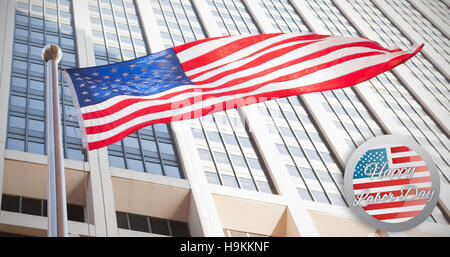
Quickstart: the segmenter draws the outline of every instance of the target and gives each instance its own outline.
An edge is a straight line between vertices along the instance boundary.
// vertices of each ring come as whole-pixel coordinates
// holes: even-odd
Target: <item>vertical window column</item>
[[[46,90],[45,82],[46,78],[44,63],[41,56],[43,46],[52,43],[59,45],[64,53],[58,68],[69,68],[77,66],[72,19],[72,7],[71,2],[66,0],[50,1],[35,0],[31,1],[21,0],[17,2],[15,20],[14,39],[9,109],[7,140],[6,147],[9,149],[46,155],[46,128],[45,124],[46,116],[45,104]],[[75,110],[67,83],[59,73],[59,81],[61,90],[62,118],[64,156],[69,159],[82,160],[81,136],[78,127]]]
[[[96,64],[100,65],[123,61],[143,56],[149,54],[144,39],[136,9],[135,3],[130,0],[116,1],[107,1],[89,0],[89,13],[92,26],[92,31]],[[111,166],[156,174],[178,178],[183,178],[183,174],[179,167],[178,157],[174,147],[174,143],[170,127],[166,123],[147,126],[131,134],[120,141],[108,146],[108,158]]]
[[[198,236],[223,236],[223,231],[221,221],[216,209],[214,200],[207,183],[204,173],[198,171],[201,170],[199,155],[194,152],[197,148],[195,145],[191,132],[190,121],[170,123],[177,146],[177,150],[180,154],[186,176],[190,181],[192,197],[194,206],[190,206],[198,211],[198,215],[192,215],[189,224],[193,235]],[[194,10],[191,1],[187,0],[175,1],[155,1],[137,0],[138,10],[142,21],[147,29],[144,32],[146,38],[150,40],[147,44],[154,50],[160,50],[164,48],[171,47],[175,42],[175,34],[185,36],[186,40],[194,40],[204,38],[202,27],[198,21],[197,14]],[[179,29],[173,26],[169,29],[167,25],[169,21],[173,20],[175,14],[170,12],[175,10],[179,25],[183,28],[183,32]],[[151,36],[156,33],[160,36]],[[200,228],[192,227],[193,225],[201,227]],[[144,9],[144,7],[152,9],[150,10]],[[143,18],[145,12],[146,18]]]

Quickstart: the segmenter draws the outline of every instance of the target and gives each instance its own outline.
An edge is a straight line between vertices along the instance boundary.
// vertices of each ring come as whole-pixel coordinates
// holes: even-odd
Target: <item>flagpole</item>
[[[44,46],[42,56],[43,60],[47,63],[46,67],[51,76],[47,76],[47,93],[46,97],[47,103],[47,148],[48,170],[48,237],[67,237],[68,233],[66,195],[65,185],[64,164],[62,137],[62,129],[61,124],[59,95],[58,90],[58,64],[62,57],[62,51],[56,44]]]

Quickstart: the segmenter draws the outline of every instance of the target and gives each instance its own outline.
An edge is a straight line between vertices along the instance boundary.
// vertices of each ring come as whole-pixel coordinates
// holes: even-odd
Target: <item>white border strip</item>
[[[82,141],[83,148],[89,150],[87,136],[83,118],[82,119],[82,115],[76,92],[73,83],[69,74],[64,70],[62,70],[62,73],[66,80],[69,86],[70,92],[71,92],[72,98],[75,108],[77,114],[78,122],[80,130]]]

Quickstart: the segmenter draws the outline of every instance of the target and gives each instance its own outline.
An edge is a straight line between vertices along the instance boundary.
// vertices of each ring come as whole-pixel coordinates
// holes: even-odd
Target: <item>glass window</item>
[[[139,20],[136,14],[136,7],[134,1],[126,2],[111,0],[90,0],[90,18],[95,27],[93,30],[94,38],[94,51],[97,66],[122,61],[149,54],[149,52],[143,39],[144,37]],[[108,146],[109,157],[116,159],[117,166],[123,166],[124,160],[127,168],[157,174],[169,176],[177,178],[182,178],[182,173],[178,165],[178,158],[175,152],[174,143],[171,135],[170,128],[166,123],[147,126],[137,131],[126,137],[122,140],[125,147],[117,147],[116,144]],[[118,155],[123,156],[120,161],[116,157],[112,157]]]
[[[18,196],[7,195],[3,194],[2,197],[1,206],[1,210],[13,212],[19,212],[19,211],[20,205],[19,207],[20,201]]]
[[[25,126],[25,118],[18,117],[14,116],[10,116],[9,121],[9,126],[11,127],[20,128],[24,128]]]
[[[289,155],[289,153],[287,149],[284,145],[278,144],[276,144],[277,149],[279,153],[285,155]]]
[[[68,220],[76,221],[81,222],[85,222],[84,215],[84,207],[82,206],[70,204],[67,204],[67,210]]]
[[[46,145],[45,120],[45,99],[44,95],[45,87],[44,82],[46,78],[44,63],[40,58],[45,36],[45,44],[50,43],[61,44],[64,53],[62,62],[59,66],[67,68],[77,66],[75,55],[74,37],[72,32],[71,19],[64,20],[64,24],[57,21],[66,18],[71,18],[71,4],[47,0],[39,4],[35,1],[27,2],[20,2],[16,17],[13,56],[9,111],[8,112],[11,117],[22,117],[20,121],[15,118],[8,119],[11,123],[8,130],[8,139],[7,148],[41,154],[45,154]],[[78,144],[71,140],[70,149],[67,141],[63,142],[65,158],[80,160],[79,154],[72,154],[81,151],[81,140]],[[73,105],[70,97],[62,97],[63,110]],[[63,140],[70,137],[72,131],[63,128]],[[21,130],[15,129],[19,122],[23,122]],[[59,7],[65,10],[60,13],[56,12]],[[30,13],[21,11],[20,10],[31,9]],[[60,79],[61,86],[65,83],[64,79]],[[77,127],[76,123],[71,125]]]
[[[111,155],[108,156],[110,157],[108,157],[110,165],[115,167],[124,168],[125,168],[125,161],[123,157],[119,157]]]
[[[149,229],[147,218],[147,217],[139,215],[133,214],[129,214],[130,227],[132,231],[133,230],[144,232],[150,232]]]
[[[45,123],[46,122],[37,120],[29,119],[28,122],[28,126],[30,130],[32,130],[44,133],[45,131]]]
[[[324,192],[313,190],[311,190],[312,194],[314,197],[316,201],[324,203],[329,203],[329,202]]]
[[[151,217],[150,220],[151,228],[151,232],[156,234],[169,235],[170,235],[169,231],[168,222],[167,220]]]
[[[206,150],[200,149],[198,149],[199,155],[201,160],[212,161],[212,157],[210,152]]]
[[[327,171],[319,170],[315,171],[317,172],[318,176],[321,181],[326,182],[333,183],[333,181],[331,177]]]
[[[291,152],[294,157],[298,157],[303,158],[304,156],[303,152],[302,151],[299,147],[290,146],[289,148]]]
[[[319,156],[316,151],[308,150],[310,149],[305,149],[305,152],[309,159],[314,160],[320,161],[321,160]]]
[[[172,233],[172,236],[179,237],[189,237],[190,235],[188,224],[184,222],[169,220]]]
[[[250,179],[244,178],[240,177],[242,178],[239,178],[240,182],[242,188],[245,189],[253,191],[257,190],[256,189],[256,188],[253,181]]]
[[[233,145],[237,146],[238,144],[238,143],[235,136],[233,135],[226,134],[222,134],[224,140],[226,144]]]
[[[219,133],[211,131],[206,131],[206,133],[209,139],[210,140],[212,141],[221,143],[222,141],[220,137]]]
[[[341,195],[337,194],[329,194],[330,198],[333,203],[334,204],[342,206],[347,206],[346,202],[344,200]]]
[[[257,180],[257,184],[260,191],[261,192],[265,193],[269,193],[272,194],[273,192],[269,184],[270,183],[264,182],[266,181],[261,181]]]
[[[82,161],[83,159],[82,150],[78,149],[67,148],[67,158],[75,160]]]
[[[171,155],[175,155],[174,148],[173,150],[173,145],[171,144],[165,143],[161,143],[160,141],[159,146],[160,152],[163,153]]]
[[[217,161],[217,162],[225,164],[229,164],[229,161],[227,155],[223,153],[219,152],[213,152],[215,157]]]
[[[194,128],[192,128],[192,131],[194,138],[199,139],[204,139],[204,136],[202,130]]]
[[[230,156],[234,165],[242,167],[247,167],[245,160],[242,156],[234,155],[233,154],[231,155]]]
[[[141,139],[141,145],[143,149],[144,150],[153,152],[157,152],[157,150],[156,143],[153,141]]]
[[[311,202],[312,198],[310,194],[307,189],[301,188],[297,188],[297,190],[300,196],[303,200],[310,200]]]
[[[220,185],[220,181],[218,176],[217,173],[209,172],[205,172],[205,173],[208,183]]]
[[[125,213],[120,212],[116,212],[117,222],[119,228],[128,229],[129,229],[128,220],[127,214]]]
[[[291,165],[286,165],[286,167],[288,171],[291,176],[299,177],[299,173],[296,167]]]
[[[222,175],[222,180],[224,185],[227,186],[234,187],[238,187],[238,185],[235,177],[233,176],[226,175]]]
[[[146,171],[153,174],[157,174],[161,175],[163,174],[162,169],[162,167],[160,163],[146,162],[145,161]]]
[[[42,143],[38,143],[29,141],[27,146],[28,152],[44,155],[45,153],[45,145]]]
[[[36,90],[38,91],[42,91],[43,93],[44,89],[44,82],[32,80],[30,80],[30,89]]]
[[[181,178],[181,172],[177,166],[168,165],[164,165],[164,167],[165,175],[170,177]]]
[[[29,108],[37,110],[44,111],[44,101],[35,99],[29,99]]]
[[[23,140],[11,138],[8,138],[7,143],[7,148],[12,150],[23,151],[25,150],[25,141]]]
[[[247,155],[251,156],[257,161],[258,157],[254,151],[245,129],[244,125],[239,114],[236,110],[228,110],[223,112],[207,115],[193,121],[192,132],[198,147],[199,154],[205,168],[205,173],[207,178],[210,183],[227,185],[235,187],[241,187],[235,174],[238,172],[244,173],[245,171]],[[201,23],[197,16],[190,1],[159,1],[151,1],[161,35],[164,39],[164,43],[169,47],[185,43],[194,40],[206,38]],[[252,21],[245,7],[241,1],[235,1],[233,2],[227,2],[227,6],[232,6],[236,5],[239,9],[233,7],[234,12],[240,12],[248,18],[249,24],[244,24],[243,19],[234,13],[225,14],[227,9],[223,9],[218,15],[225,15],[229,18],[230,22],[234,23],[232,19],[236,19],[234,25],[235,28],[251,30],[258,32],[255,26],[251,26]],[[223,4],[222,1],[207,1],[211,4]],[[262,169],[259,165],[253,164],[258,171]],[[251,169],[246,172],[256,172]],[[222,175],[222,170],[226,173]]]
[[[144,171],[144,168],[142,160],[137,160],[129,158],[127,160],[127,168],[130,169],[138,171]]]
[[[252,146],[250,140],[248,138],[240,137],[239,136],[239,140],[241,143],[242,147],[247,148],[252,148]]]
[[[41,200],[34,199],[28,198],[22,198],[22,204],[21,213],[40,216],[42,211]]]
[[[316,177],[312,169],[307,168],[303,168],[302,166],[301,171],[301,172],[306,179],[308,179],[315,180],[316,178]]]
[[[247,159],[249,163],[249,164],[252,169],[261,170],[262,170],[262,169],[258,160],[253,158],[249,158]]]

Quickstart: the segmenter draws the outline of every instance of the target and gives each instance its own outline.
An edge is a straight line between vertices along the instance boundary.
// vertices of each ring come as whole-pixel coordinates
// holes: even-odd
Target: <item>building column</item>
[[[15,16],[16,0],[7,0],[5,1],[0,1],[0,24],[3,24],[0,27],[0,97],[0,206],[1,206],[3,187],[4,164],[6,143],[7,134],[8,118],[11,72],[13,48],[14,24]]]
[[[190,184],[191,192],[191,197],[189,211],[189,227],[192,236],[205,236],[209,237],[216,236],[224,236],[223,227],[212,195],[209,189],[208,184],[201,165],[201,161],[196,148],[195,143],[190,126],[190,120],[178,121],[170,123],[178,155],[180,158],[180,163],[183,171]],[[143,28],[143,32],[147,45],[152,53],[164,50],[163,42],[150,2],[145,0],[136,0],[137,10]]]
[[[387,3],[385,1],[373,0],[373,4],[382,12],[387,16],[392,23],[396,25],[399,30],[414,44],[420,44],[426,41],[424,37],[420,34],[415,31],[409,24],[409,23],[404,20],[402,16],[398,13]],[[427,56],[428,58],[447,79],[450,79],[450,66],[445,58],[437,52],[429,45],[425,44],[424,48],[422,50],[423,54]]]
[[[399,79],[405,87],[406,86],[416,99],[430,115],[433,120],[442,128],[443,132],[449,135],[450,131],[450,120],[447,112],[440,104],[435,101],[433,96],[421,86],[421,82],[411,74],[409,70],[404,65],[400,65],[391,71],[399,78]],[[379,40],[379,36],[369,27],[363,19],[356,14],[351,5],[344,1],[332,0],[342,13],[349,21],[356,30],[364,36],[373,40]],[[388,133],[399,134],[403,134],[404,129],[397,125],[395,121],[391,120],[388,116],[391,115],[386,115],[379,119],[380,122],[385,128]],[[377,106],[376,113],[382,114],[390,111],[381,106]],[[370,96],[362,90],[357,88],[363,98],[366,96]],[[373,103],[377,104],[377,101],[368,101],[369,106],[376,107]]]
[[[448,135],[450,135],[450,119],[447,111],[443,108],[441,104],[434,100],[434,98],[421,84],[416,77],[412,75],[410,71],[405,66],[401,65],[393,69],[394,72],[429,114],[444,131]],[[377,8],[386,15],[391,22],[414,44],[421,44],[426,40],[419,34],[391,7],[385,2],[381,3],[378,1],[372,1]],[[425,44],[424,48],[421,51],[434,66],[448,79],[449,79],[450,66],[443,56],[436,52],[429,44]],[[349,3],[342,3],[342,1],[336,1],[344,8]],[[359,31],[364,35],[367,31]]]
[[[299,196],[294,185],[290,182],[288,172],[285,166],[277,162],[273,162],[272,159],[281,159],[274,143],[270,139],[271,137],[266,128],[265,124],[261,124],[261,120],[257,119],[260,115],[256,105],[250,105],[238,108],[238,110],[244,118],[249,130],[249,134],[257,146],[256,150],[260,153],[263,160],[276,187],[278,192],[286,201],[288,210],[301,236],[318,236],[318,233],[311,218],[306,210],[301,204],[302,201]],[[194,0],[194,5],[200,15],[200,19],[206,32],[209,37],[223,36],[219,33],[220,30],[214,18],[206,1],[202,0]]]
[[[446,37],[450,38],[450,26],[447,25],[446,21],[442,20],[439,16],[435,15],[421,0],[409,0],[409,3],[413,6],[423,15],[436,27],[438,28],[440,32],[444,34]]]
[[[409,75],[409,71],[403,66],[401,65],[396,67],[393,71],[401,80],[406,87],[413,91],[415,97],[421,104],[428,103],[429,105],[424,105],[424,107],[430,114],[435,121],[441,126],[445,133],[449,134],[450,121],[448,117],[448,113],[439,105],[434,105],[432,110],[430,104],[434,103],[432,96],[429,93],[422,89],[422,95],[418,95],[421,89],[416,85],[420,85],[420,81]],[[355,15],[352,6],[345,1],[332,0],[333,2],[359,33],[369,38],[377,39],[378,35],[373,31],[359,15]],[[441,193],[438,202],[442,211],[448,216],[450,216],[449,209],[450,211],[450,198],[442,194],[445,192],[450,192],[450,185],[441,183]],[[397,131],[399,126],[394,123],[396,122],[390,122],[385,124],[390,128],[391,133],[402,134]],[[375,111],[382,114],[383,112],[379,110]],[[396,19],[399,18],[397,14]]]
[[[255,105],[241,107],[241,111],[245,119],[245,123],[248,124],[249,133],[256,143],[257,149],[261,156],[277,189],[277,191],[284,199],[287,205],[287,209],[290,213],[293,221],[295,224],[300,236],[320,236],[312,219],[303,204],[304,200],[300,198],[295,186],[292,182],[288,171],[283,163],[274,160],[281,160],[282,158],[277,150],[265,125],[264,122],[259,119],[260,115]]]
[[[107,148],[102,148],[97,150],[88,151],[88,158],[90,174],[87,196],[88,201],[87,204],[89,211],[88,215],[95,225],[95,236],[110,236],[114,237],[118,236],[118,232],[115,207],[114,204],[114,195],[111,178],[109,165]],[[87,0],[72,1],[73,7],[73,16],[77,50],[78,61],[79,67],[95,66],[95,60],[89,15],[88,2]]]
[[[376,98],[372,91],[369,87],[369,82],[364,82],[356,86],[352,87],[360,97],[369,110],[374,116],[377,122],[387,133],[392,133],[405,134],[408,132],[402,127],[397,125],[397,123],[392,119],[393,115],[391,110],[382,105],[379,99]],[[312,31],[319,34],[330,34],[330,32],[323,26],[322,21],[315,17],[312,13],[307,11],[308,9],[308,3],[304,0],[290,0],[296,10],[300,15],[307,23]],[[381,118],[380,114],[385,114],[388,113],[391,115],[383,115]]]
[[[339,130],[326,129],[335,127],[330,116],[320,103],[323,96],[318,93],[302,94],[298,97],[305,103],[307,111],[311,114],[313,119],[318,126],[321,134],[325,138],[333,153],[337,158],[338,166],[345,167],[346,162],[352,150],[344,140],[344,137]],[[252,1],[244,0],[248,9],[253,16],[253,18],[259,26],[260,30],[264,33],[269,33],[280,32],[274,30],[271,25],[265,17],[264,12],[260,9],[259,5],[252,5]]]

